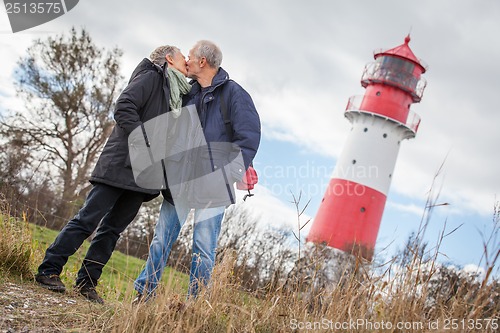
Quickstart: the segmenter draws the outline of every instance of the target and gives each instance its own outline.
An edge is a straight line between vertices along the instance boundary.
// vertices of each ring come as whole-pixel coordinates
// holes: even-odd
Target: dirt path
[[[44,289],[32,282],[0,281],[0,333],[29,332],[85,332],[88,325],[89,313],[100,313],[99,309],[101,305],[94,304],[89,302],[77,295],[72,291],[63,294],[59,293],[55,293]]]

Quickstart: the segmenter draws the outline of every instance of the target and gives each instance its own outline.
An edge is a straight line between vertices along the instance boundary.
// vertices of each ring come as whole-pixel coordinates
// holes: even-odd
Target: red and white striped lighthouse
[[[411,37],[407,36],[403,44],[389,50],[374,52],[375,62],[367,64],[360,82],[366,88],[364,96],[354,96],[349,99],[345,114],[352,124],[352,128],[343,151],[339,158],[328,187],[306,240],[317,243],[325,243],[329,246],[364,257],[368,260],[372,259],[377,236],[401,141],[415,137],[421,118],[410,110],[411,104],[420,102],[427,82],[420,76],[426,71],[425,67],[408,46]]]

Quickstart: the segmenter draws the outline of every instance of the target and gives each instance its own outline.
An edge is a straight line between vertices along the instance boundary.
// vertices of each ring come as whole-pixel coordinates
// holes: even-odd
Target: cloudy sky
[[[462,265],[479,263],[483,250],[481,233],[491,230],[494,203],[500,199],[499,151],[500,135],[500,111],[497,107],[500,72],[500,45],[497,33],[500,29],[500,2],[494,0],[350,1],[322,0],[301,1],[259,0],[248,1],[224,0],[176,2],[172,1],[84,0],[63,17],[21,33],[12,34],[5,10],[0,11],[0,39],[2,71],[0,75],[0,112],[22,108],[14,93],[11,79],[16,62],[33,40],[67,32],[72,26],[86,28],[99,46],[123,49],[122,74],[128,77],[137,63],[159,44],[175,44],[186,54],[198,39],[209,39],[218,43],[224,53],[223,68],[251,94],[261,116],[264,138],[255,161],[260,177],[257,196],[244,203],[259,213],[263,224],[296,224],[292,195],[302,195],[302,206],[310,199],[303,222],[315,215],[350,128],[349,122],[343,115],[349,97],[365,93],[359,82],[365,65],[373,60],[373,51],[402,45],[406,35],[411,34],[410,48],[429,66],[425,77],[428,84],[421,103],[411,106],[422,118],[417,138],[402,143],[378,238],[377,252],[385,258],[402,245],[410,232],[417,230],[435,177],[434,193],[440,193],[438,203],[450,203],[434,209],[426,236],[431,246],[437,243],[440,232],[460,228],[443,240],[440,259]],[[441,174],[435,174],[444,162]]]

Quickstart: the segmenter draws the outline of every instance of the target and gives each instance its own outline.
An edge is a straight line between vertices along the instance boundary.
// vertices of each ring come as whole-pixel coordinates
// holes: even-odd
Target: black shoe
[[[86,298],[87,300],[100,304],[104,304],[103,300],[98,294],[94,287],[88,286],[83,286],[78,288],[80,294]]]
[[[36,282],[41,286],[49,290],[62,293],[65,292],[66,288],[65,286],[58,275],[43,275],[37,274],[35,278]]]

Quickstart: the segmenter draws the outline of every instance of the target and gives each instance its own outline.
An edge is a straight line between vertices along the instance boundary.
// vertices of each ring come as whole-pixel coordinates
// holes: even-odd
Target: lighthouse
[[[410,38],[408,34],[403,44],[385,51],[374,51],[375,61],[366,65],[360,83],[365,89],[365,96],[354,96],[349,99],[344,115],[352,125],[347,141],[335,167],[333,174],[307,237],[307,241],[324,244],[362,257],[369,260],[373,257],[376,240],[401,142],[415,137],[420,123],[420,117],[410,109],[411,104],[420,102],[427,82],[420,75],[426,72],[426,67],[414,54],[409,46]]]

